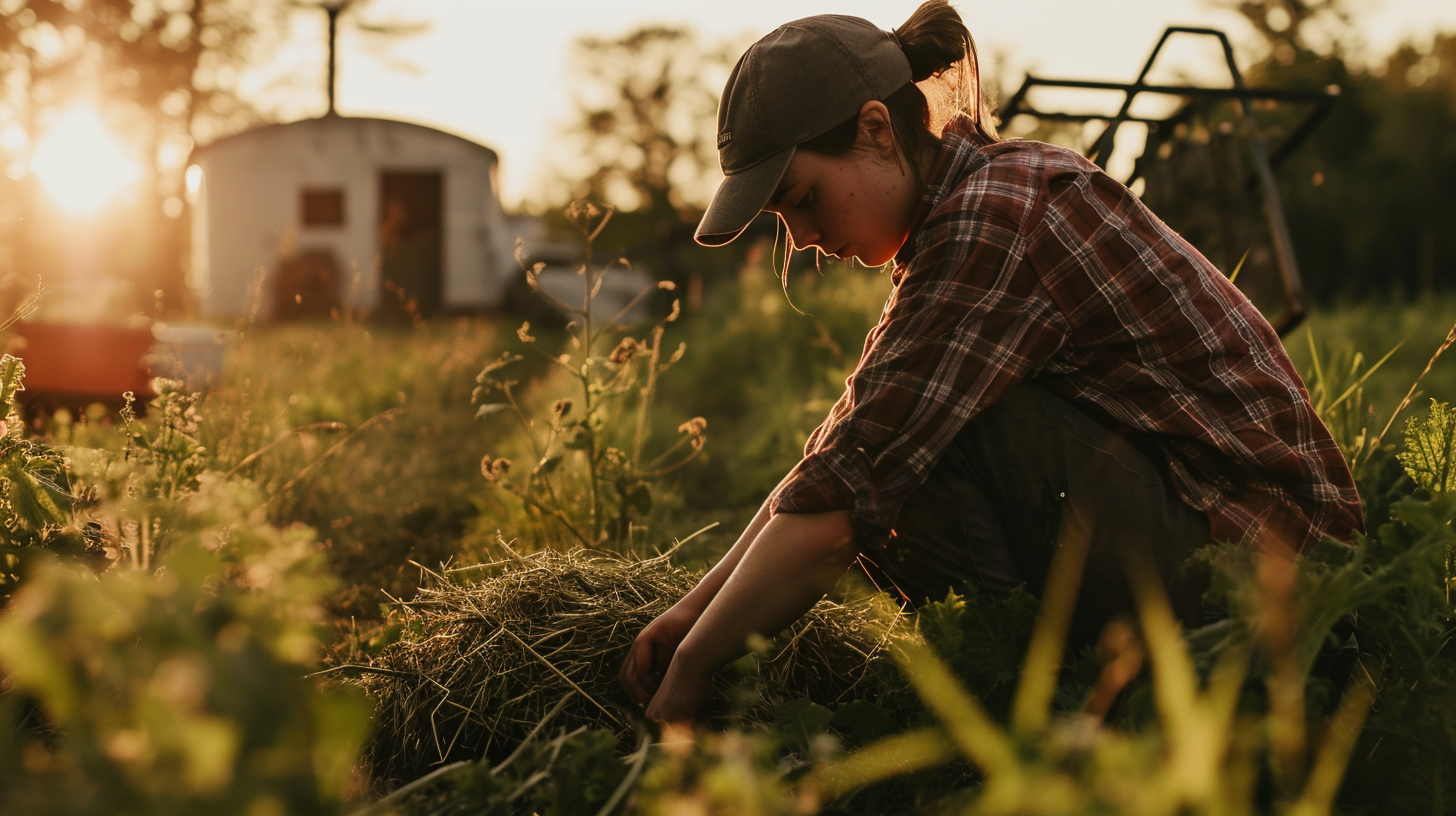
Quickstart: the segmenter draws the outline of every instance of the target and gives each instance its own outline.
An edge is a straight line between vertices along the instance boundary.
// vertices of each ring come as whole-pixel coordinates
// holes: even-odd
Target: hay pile
[[[636,633],[694,586],[700,575],[672,566],[665,557],[639,561],[598,551],[545,551],[515,559],[495,575],[470,584],[439,576],[405,607],[404,638],[385,649],[354,679],[376,703],[377,719],[364,759],[375,781],[388,784],[411,780],[442,763],[486,757],[495,762],[509,754],[554,705],[570,696],[551,726],[612,728],[626,738],[638,713],[617,685],[615,676]],[[823,601],[779,638],[757,662],[756,675],[739,678],[720,672],[720,689],[736,684],[737,715],[749,722],[770,718],[776,702],[801,698],[831,706],[856,699],[890,700],[904,698],[904,685],[884,646],[893,623],[869,601],[849,606]],[[729,707],[719,699],[719,715]]]

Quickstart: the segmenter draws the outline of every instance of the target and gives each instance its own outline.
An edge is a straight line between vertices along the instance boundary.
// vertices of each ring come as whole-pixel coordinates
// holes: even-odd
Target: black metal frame
[[[1003,124],[1023,114],[1051,121],[1074,121],[1109,120],[1106,127],[1087,152],[1087,156],[1105,170],[1117,130],[1124,122],[1140,122],[1155,131],[1182,118],[1184,109],[1165,119],[1150,119],[1129,115],[1134,99],[1142,93],[1175,96],[1188,100],[1232,100],[1236,117],[1248,139],[1254,171],[1246,183],[1247,189],[1260,191],[1265,218],[1270,229],[1288,309],[1270,322],[1282,335],[1304,318],[1307,302],[1272,171],[1285,161],[1327,115],[1341,94],[1337,85],[1320,90],[1247,87],[1238,68],[1228,36],[1218,29],[1172,26],[1164,31],[1135,81],[1128,83],[1043,78],[1029,75],[1000,111]],[[1209,35],[1220,40],[1233,87],[1217,88],[1186,85],[1149,85],[1145,81],[1167,41],[1175,34]],[[1116,115],[1043,111],[1031,107],[1025,99],[1035,86],[1124,92],[1124,102]],[[1313,104],[1306,118],[1272,151],[1267,148],[1246,103],[1257,101]],[[1130,184],[1138,178],[1138,169],[1124,182]]]

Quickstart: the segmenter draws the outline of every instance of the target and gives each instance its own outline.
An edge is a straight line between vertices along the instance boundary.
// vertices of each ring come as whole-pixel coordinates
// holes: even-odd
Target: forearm
[[[754,538],[678,649],[669,672],[680,672],[699,677],[708,675],[745,653],[750,634],[774,635],[798,619],[831,589],[857,555],[848,510],[811,514],[780,514],[772,518]]]
[[[777,487],[765,501],[732,547],[719,561],[679,603],[696,614],[701,614],[718,593],[770,519],[769,506],[773,496],[777,492]]]
[[[700,614],[715,597],[769,520],[769,502],[766,500],[756,513],[753,519],[732,547],[718,562],[679,603]]]

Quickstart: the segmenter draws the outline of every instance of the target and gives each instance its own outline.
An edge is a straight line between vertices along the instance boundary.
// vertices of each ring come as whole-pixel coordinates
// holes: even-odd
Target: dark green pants
[[[1151,568],[1168,589],[1176,613],[1189,625],[1201,623],[1200,598],[1206,582],[1180,569],[1187,554],[1208,541],[1207,519],[1176,497],[1162,462],[1077,408],[1034,383],[1022,383],[965,425],[925,482],[903,505],[892,540],[882,549],[867,551],[861,563],[873,581],[910,604],[943,599],[948,591],[969,580],[999,594],[1023,584],[1040,597],[1063,522],[1074,515],[1087,535],[1087,558],[1072,631],[1072,643],[1090,643],[1110,618],[1134,611],[1127,578],[1129,564]]]

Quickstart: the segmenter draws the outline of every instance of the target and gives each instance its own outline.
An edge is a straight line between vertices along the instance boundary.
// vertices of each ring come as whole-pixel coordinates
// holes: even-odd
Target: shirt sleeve
[[[848,508],[862,546],[878,544],[888,537],[904,499],[920,485],[965,423],[1045,362],[1066,340],[1067,325],[1026,261],[1027,235],[1039,220],[1047,199],[1043,187],[1021,167],[1012,177],[984,170],[968,178],[932,211],[916,235],[913,252],[878,324],[870,333],[861,361],[848,380],[846,391],[823,424],[811,435],[804,457],[770,502],[771,512],[808,513]]]

